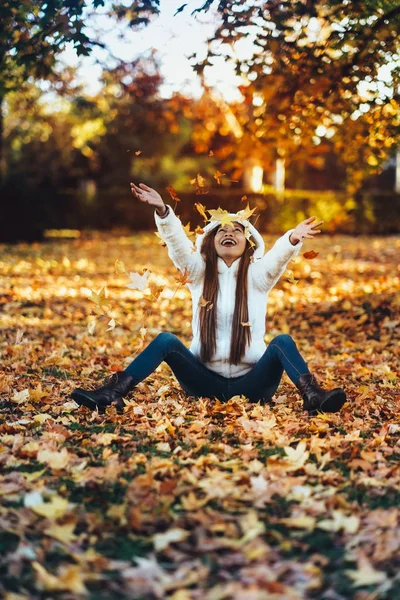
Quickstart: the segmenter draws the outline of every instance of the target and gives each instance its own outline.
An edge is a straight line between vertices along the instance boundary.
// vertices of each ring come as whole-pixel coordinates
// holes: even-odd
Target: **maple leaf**
[[[90,299],[95,303],[98,308],[105,312],[109,311],[109,307],[106,303],[106,295],[107,291],[106,287],[102,287],[99,293],[97,293],[92,290],[91,291],[91,297]]]
[[[49,573],[39,562],[33,562],[32,564],[37,576],[37,584],[39,588],[48,591],[68,591],[76,595],[87,595],[87,590],[82,579],[82,574],[79,566],[75,565],[70,565],[67,567],[61,568],[59,574],[56,576]]]
[[[36,388],[32,390],[30,390],[30,399],[34,401],[38,401],[42,398],[49,396],[49,393],[43,390],[41,382],[39,382]]]
[[[214,156],[214,152],[211,150],[210,150],[208,155],[209,157],[213,157]]]
[[[244,233],[245,237],[248,241],[251,247],[255,247],[256,246],[255,242],[251,239],[251,234],[250,230],[246,225]]]
[[[189,238],[194,236],[195,234],[195,232],[190,230],[190,222],[188,222],[187,225],[183,226],[185,233]]]
[[[138,156],[143,152],[140,150],[137,151],[135,151],[135,155]]]
[[[192,279],[191,281],[188,277],[189,274],[186,266],[183,273],[179,272],[180,274],[175,279],[175,281],[181,285],[184,285],[188,283],[192,283]]]
[[[248,220],[256,210],[256,208],[252,209],[251,210],[249,204],[247,204],[246,208],[239,211],[238,211],[237,215],[242,219],[244,220]]]
[[[218,185],[222,184],[221,183],[221,179],[225,174],[226,173],[221,173],[218,169],[214,174],[213,176],[216,181],[217,181]]]
[[[303,252],[303,257],[309,260],[311,260],[318,256],[319,254],[319,253],[312,250],[311,250],[304,253]]]
[[[162,285],[158,285],[154,283],[150,283],[149,288],[152,298],[157,301],[161,295],[166,286]]]
[[[220,206],[217,210],[211,209],[206,211],[211,215],[210,222],[220,221],[221,227],[228,225],[234,227],[233,223],[237,220],[237,215],[230,215],[227,210],[221,209]]]
[[[27,389],[25,389],[19,392],[15,392],[11,399],[14,403],[19,405],[24,403],[28,401],[30,397],[30,391]]]
[[[130,283],[125,286],[131,289],[143,291],[147,287],[148,283],[148,279],[150,275],[150,271],[146,269],[142,275],[135,272],[129,272]]]
[[[241,202],[247,201],[247,199],[248,199],[246,195],[245,195],[241,198]]]
[[[363,552],[359,551],[358,566],[358,570],[347,570],[346,573],[349,578],[352,579],[354,587],[359,587],[379,584],[387,581],[387,574],[383,571],[376,571],[373,566]]]
[[[206,211],[206,207],[203,204],[195,202],[194,206],[204,219],[204,221],[208,221],[208,218],[205,211]]]
[[[199,226],[196,226],[196,228],[194,232],[196,234],[200,235],[204,234],[204,230]]]
[[[171,186],[169,186],[166,188],[170,195],[172,200],[178,202],[180,202],[180,198],[178,197],[177,193],[173,187]]]

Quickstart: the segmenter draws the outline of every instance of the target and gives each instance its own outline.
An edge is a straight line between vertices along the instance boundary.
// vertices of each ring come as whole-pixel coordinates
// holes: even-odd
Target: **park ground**
[[[309,417],[303,410],[298,392],[285,375],[271,404],[263,406],[237,396],[224,404],[205,398],[197,401],[184,395],[167,365],[161,365],[128,399],[123,415],[110,408],[104,416],[77,406],[68,396],[76,386],[95,386],[108,374],[123,367],[161,331],[171,331],[189,344],[191,311],[188,292],[153,232],[134,235],[101,234],[0,247],[0,412],[0,595],[8,600],[53,598],[206,600],[319,599],[400,599],[400,461],[400,305],[399,236],[367,237],[324,236],[308,242],[269,296],[266,342],[281,333],[291,333],[310,368],[325,387],[344,386],[349,400],[339,414]],[[129,289],[126,271],[142,275],[147,268],[151,275],[144,291]],[[318,254],[312,259],[303,256],[310,249]]]

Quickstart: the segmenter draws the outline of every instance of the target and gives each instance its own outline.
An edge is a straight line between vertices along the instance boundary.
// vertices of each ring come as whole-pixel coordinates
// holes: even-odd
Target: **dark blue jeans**
[[[217,398],[223,402],[236,395],[245,395],[250,401],[267,400],[272,398],[278,388],[284,369],[292,381],[296,385],[299,376],[310,372],[295,343],[291,336],[284,334],[276,336],[269,344],[263,355],[250,371],[243,376],[228,378],[220,375],[204,366],[176,336],[166,331],[158,335],[131,363],[125,370],[139,383],[151,374],[163,360],[170,366],[182,388],[189,395],[199,397]]]

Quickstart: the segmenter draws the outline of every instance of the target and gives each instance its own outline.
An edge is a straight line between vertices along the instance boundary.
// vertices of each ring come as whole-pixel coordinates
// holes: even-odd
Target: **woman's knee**
[[[175,346],[181,344],[179,338],[175,335],[169,332],[162,332],[158,334],[154,340],[156,343],[161,345],[166,348],[170,349],[170,348]]]
[[[287,334],[281,334],[275,337],[274,337],[271,343],[284,344],[289,344],[294,343],[294,341],[291,335]]]

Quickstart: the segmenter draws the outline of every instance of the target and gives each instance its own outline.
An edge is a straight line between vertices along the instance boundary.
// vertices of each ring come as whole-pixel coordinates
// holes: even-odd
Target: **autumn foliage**
[[[291,333],[310,368],[327,387],[342,385],[349,397],[340,414],[307,417],[297,391],[285,375],[271,405],[251,404],[242,396],[223,403],[206,398],[198,400],[185,396],[165,363],[139,386],[120,415],[111,407],[103,417],[77,406],[68,395],[78,385],[95,386],[109,373],[125,367],[139,351],[161,331],[171,331],[189,344],[191,310],[185,275],[177,272],[154,233],[120,237],[109,235],[0,248],[1,356],[0,421],[0,594],[6,598],[114,598],[170,598],[174,600],[345,598],[395,598],[399,588],[400,421],[399,358],[400,307],[398,258],[400,242],[396,237],[376,238],[321,237],[296,258],[269,297],[267,342],[280,333]]]

